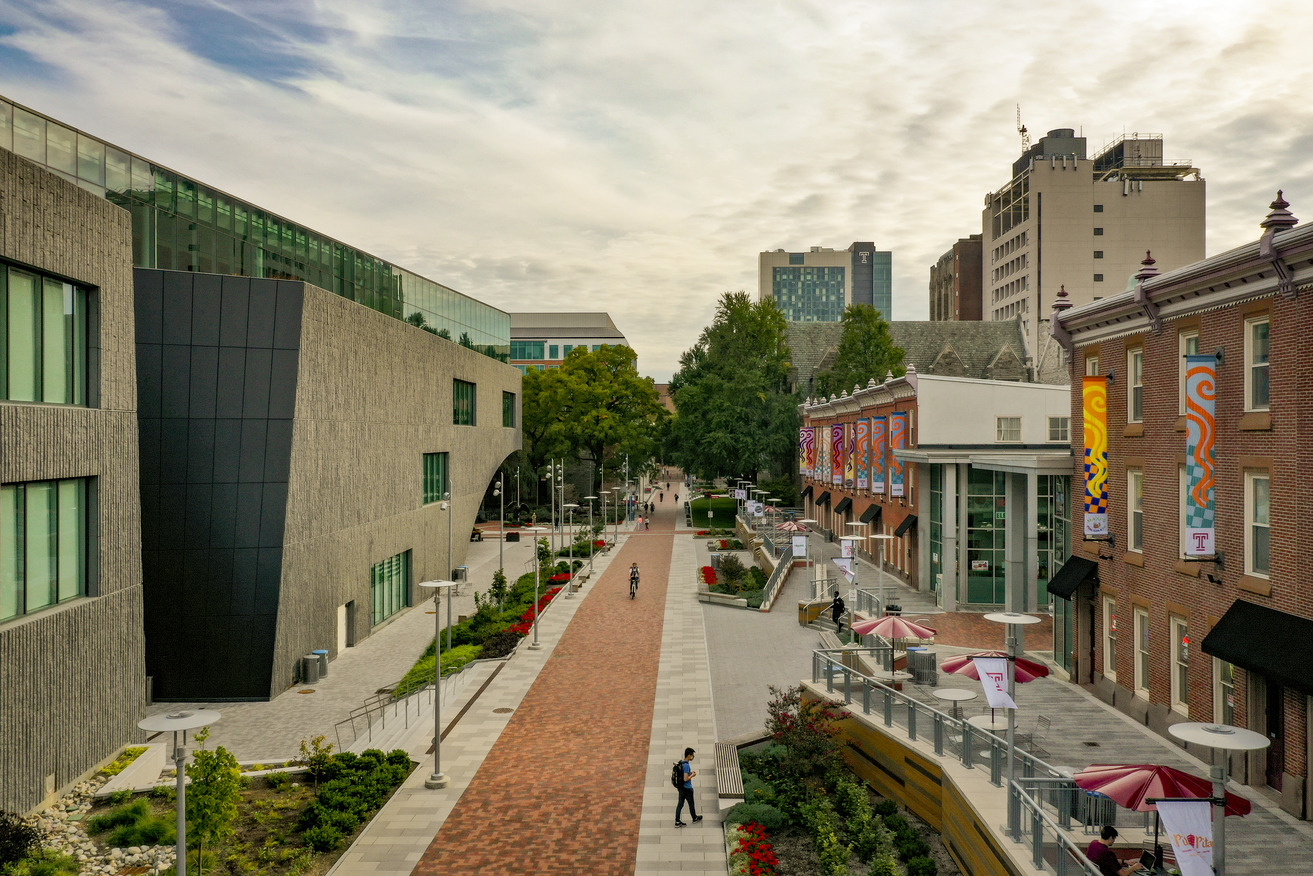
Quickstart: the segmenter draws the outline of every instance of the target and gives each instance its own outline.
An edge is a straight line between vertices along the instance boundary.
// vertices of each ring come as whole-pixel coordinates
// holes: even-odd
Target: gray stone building
[[[6,150],[0,150],[0,451],[0,810],[25,810],[49,800],[134,736],[145,702],[135,366],[132,344],[133,320],[131,226],[127,212]]]
[[[415,602],[417,582],[446,577],[463,562],[479,500],[499,464],[520,446],[520,371],[511,366],[306,283],[137,269],[136,290],[148,670],[157,700],[269,699],[298,681],[299,659],[315,648],[336,655]],[[452,493],[452,511],[441,507],[445,492]]]

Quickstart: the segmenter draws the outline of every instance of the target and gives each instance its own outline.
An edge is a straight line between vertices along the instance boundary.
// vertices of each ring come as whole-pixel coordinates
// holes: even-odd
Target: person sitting
[[[1097,866],[1102,876],[1127,876],[1143,869],[1140,861],[1128,862],[1121,861],[1109,846],[1118,836],[1117,830],[1111,825],[1103,825],[1100,835],[1100,839],[1092,841],[1088,846],[1086,852],[1087,858]]]

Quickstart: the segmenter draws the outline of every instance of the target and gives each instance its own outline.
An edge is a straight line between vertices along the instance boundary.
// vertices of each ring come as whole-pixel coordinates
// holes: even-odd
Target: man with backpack
[[[836,634],[842,634],[843,624],[843,616],[845,609],[845,604],[837,588],[834,591],[834,598],[831,607],[832,619],[836,626]]]
[[[703,817],[697,814],[693,796],[691,779],[698,774],[691,769],[691,762],[695,755],[695,750],[690,747],[685,749],[683,760],[675,762],[672,767],[672,784],[678,790],[679,796],[675,817],[675,824],[677,828],[685,826],[686,822],[681,820],[682,811],[686,801],[688,804],[690,814],[694,823],[702,821]]]

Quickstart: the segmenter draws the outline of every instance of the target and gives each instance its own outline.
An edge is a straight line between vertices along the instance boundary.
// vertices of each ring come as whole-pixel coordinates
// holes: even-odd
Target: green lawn
[[[735,524],[735,515],[738,503],[732,498],[719,498],[717,499],[696,499],[691,502],[692,521],[695,528],[709,528],[713,525],[717,528],[733,528]],[[708,519],[708,510],[714,511],[714,519]]]

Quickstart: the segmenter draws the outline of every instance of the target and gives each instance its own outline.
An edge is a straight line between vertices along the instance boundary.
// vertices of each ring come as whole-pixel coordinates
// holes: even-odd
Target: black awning
[[[1072,556],[1066,562],[1048,582],[1047,591],[1050,595],[1070,600],[1080,584],[1087,580],[1097,580],[1098,572],[1098,562],[1079,556]]]
[[[1313,620],[1237,599],[1202,641],[1203,652],[1264,676],[1271,681],[1309,693],[1313,693]]]
[[[908,514],[895,530],[894,537],[901,537],[916,525],[917,521],[917,516],[913,514]]]
[[[834,507],[834,512],[838,514],[842,514],[852,506],[852,499],[849,497],[845,497]]]
[[[864,511],[860,518],[860,522],[865,523],[875,523],[879,521],[882,511],[882,506],[878,504],[872,504]]]
[[[801,495],[801,499],[804,500],[811,496],[813,492],[813,485],[809,484],[802,489]]]
[[[816,505],[819,506],[828,504],[830,500],[830,491],[823,491],[816,499]]]

